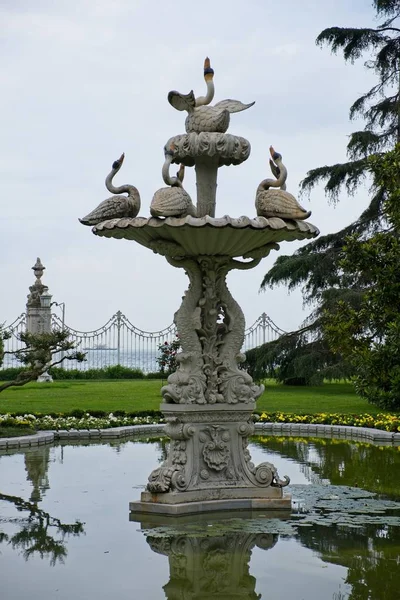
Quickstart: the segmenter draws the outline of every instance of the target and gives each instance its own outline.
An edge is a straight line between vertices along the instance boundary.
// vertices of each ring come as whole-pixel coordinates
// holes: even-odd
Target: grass
[[[21,437],[19,436],[33,435],[37,432],[36,431],[30,428],[12,427],[0,427],[0,439],[2,438]]]
[[[158,380],[114,380],[78,381],[64,380],[44,384],[33,383],[17,388],[9,388],[0,394],[0,413],[14,412],[37,413],[68,413],[74,409],[114,411],[119,410],[130,412],[150,410],[158,410],[161,398],[160,389],[165,382]],[[272,412],[278,411],[302,414],[327,413],[368,413],[373,415],[385,411],[368,403],[357,396],[351,383],[326,383],[322,386],[304,387],[278,385],[268,380],[264,394],[257,401],[257,410]]]

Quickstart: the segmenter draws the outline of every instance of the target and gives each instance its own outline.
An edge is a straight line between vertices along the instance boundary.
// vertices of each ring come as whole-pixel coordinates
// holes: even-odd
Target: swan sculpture
[[[183,188],[182,184],[184,177],[185,166],[181,163],[180,168],[175,177],[170,177],[169,172],[170,166],[172,162],[174,154],[174,144],[171,144],[170,149],[165,151],[165,160],[162,171],[163,180],[170,187],[162,188],[155,192],[150,207],[150,212],[153,217],[183,217],[189,215],[196,216],[196,208],[193,204],[189,194]]]
[[[103,201],[91,212],[83,218],[78,220],[84,225],[95,225],[101,222],[109,219],[126,217],[131,218],[136,217],[139,212],[141,203],[139,192],[135,186],[131,185],[123,185],[115,188],[112,183],[113,178],[120,169],[123,163],[125,157],[124,152],[120,158],[113,163],[111,171],[106,178],[105,183],[107,190],[115,194],[121,194],[127,192],[129,196],[115,195]]]
[[[214,81],[213,83],[214,71],[210,65],[210,59],[207,57],[204,62],[204,77],[207,88],[206,96],[195,98],[193,91],[186,95],[173,91],[169,92],[168,97],[169,103],[176,109],[180,111],[186,110],[188,113],[185,123],[186,133],[214,132],[225,133],[229,127],[230,117],[231,113],[239,112],[248,109],[255,103],[245,104],[239,101],[230,99],[223,100],[212,106],[208,106],[213,99],[214,95]]]
[[[258,217],[259,215],[267,218],[276,217],[287,219],[302,220],[306,219],[311,215],[311,211],[306,211],[297,201],[293,195],[286,191],[287,170],[282,161],[282,156],[270,145],[270,152],[272,160],[270,158],[270,169],[277,179],[266,179],[261,182],[257,188],[255,204]],[[279,189],[269,189],[271,188],[281,188]]]

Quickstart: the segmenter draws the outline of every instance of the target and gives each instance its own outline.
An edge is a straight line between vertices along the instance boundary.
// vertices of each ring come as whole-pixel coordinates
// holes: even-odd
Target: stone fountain
[[[128,196],[112,196],[80,221],[85,225],[95,225],[92,232],[99,236],[133,240],[165,258],[172,267],[184,269],[189,279],[189,287],[174,318],[182,349],[177,358],[178,367],[162,390],[161,410],[166,420],[166,434],[170,439],[168,459],[150,474],[146,490],[141,495],[141,500],[130,504],[130,512],[177,515],[221,510],[290,509],[291,495],[283,495],[283,487],[289,483],[289,477],[280,478],[273,464],[266,462],[255,466],[246,445],[254,430],[252,413],[263,390],[241,366],[245,358],[241,351],[244,340],[245,320],[242,310],[231,294],[226,283],[227,274],[234,269],[247,270],[255,267],[274,249],[279,249],[278,242],[308,239],[318,235],[318,228],[303,220],[309,215],[286,190],[286,171],[281,156],[271,147],[270,167],[276,179],[266,179],[257,187],[255,217],[215,217],[217,177],[218,169],[224,165],[238,165],[250,157],[250,144],[246,139],[227,133],[231,113],[239,112],[253,106],[234,100],[224,100],[210,107],[214,94],[213,71],[207,58],[203,67],[208,95],[196,98],[193,91],[185,95],[175,91],[169,93],[168,99],[173,108],[188,112],[185,124],[186,133],[174,136],[164,145],[165,159],[162,175],[167,187],[156,192],[150,207],[151,217],[139,217],[140,197],[136,187],[127,185],[115,189],[111,180],[121,167],[124,155],[116,162],[106,180],[107,189],[115,193],[127,192]],[[196,171],[197,203],[193,204],[189,195],[183,188],[184,168],[194,166]],[[176,177],[169,177],[171,163],[182,165]]]

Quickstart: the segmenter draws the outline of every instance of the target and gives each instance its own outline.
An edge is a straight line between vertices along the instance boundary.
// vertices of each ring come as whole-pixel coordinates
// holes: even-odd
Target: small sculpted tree
[[[49,369],[62,363],[66,360],[75,360],[79,362],[86,360],[85,354],[76,350],[75,342],[69,341],[69,334],[67,330],[58,330],[54,329],[51,333],[45,333],[35,334],[28,332],[21,332],[18,336],[20,340],[25,345],[21,349],[8,351],[3,349],[3,341],[9,334],[0,331],[1,345],[0,364],[2,363],[4,355],[10,354],[22,364],[22,371],[18,374],[14,380],[8,381],[0,385],[0,393],[11,386],[22,386],[30,382],[35,380]]]

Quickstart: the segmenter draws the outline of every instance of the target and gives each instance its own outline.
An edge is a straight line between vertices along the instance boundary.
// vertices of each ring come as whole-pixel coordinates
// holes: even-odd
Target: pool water
[[[164,439],[122,441],[106,443],[61,444],[0,453],[0,560],[1,598],[5,600],[71,600],[147,599],[190,600],[222,599],[353,600],[398,600],[400,594],[400,449],[325,439],[254,437],[250,446],[253,462],[273,461],[281,477],[289,474],[291,483],[287,490],[293,495],[296,511],[290,516],[236,513],[170,520],[165,524],[143,518],[141,522],[129,519],[129,502],[138,499],[150,473],[165,456],[166,448]],[[313,498],[313,490],[319,490],[319,500]]]

